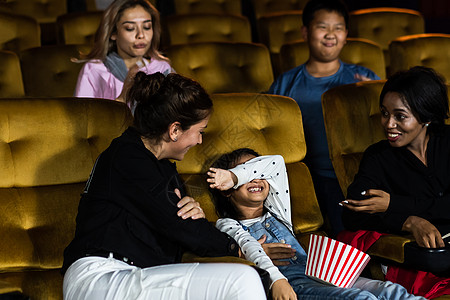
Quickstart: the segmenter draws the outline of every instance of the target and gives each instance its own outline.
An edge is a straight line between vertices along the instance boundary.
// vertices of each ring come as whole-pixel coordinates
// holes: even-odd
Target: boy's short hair
[[[329,12],[336,12],[344,18],[346,28],[348,28],[349,16],[347,8],[345,4],[339,0],[310,0],[306,5],[303,10],[302,19],[304,26],[308,27],[314,18],[316,12],[323,9]]]

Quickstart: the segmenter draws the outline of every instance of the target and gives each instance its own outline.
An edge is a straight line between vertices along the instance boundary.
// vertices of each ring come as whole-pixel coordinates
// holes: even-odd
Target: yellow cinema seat
[[[251,43],[213,42],[205,42],[170,46],[165,52],[170,60],[173,68],[182,75],[195,79],[210,93],[249,92],[263,92],[267,91],[273,81],[273,77],[269,51],[264,45]]]
[[[73,96],[79,72],[83,64],[71,61],[72,58],[78,58],[80,52],[86,53],[90,48],[84,45],[57,45],[53,46],[45,46],[29,49],[21,52],[20,57],[22,73],[25,91],[26,96],[37,97],[68,97]]]
[[[270,52],[271,56],[272,67],[274,71],[274,76],[277,77],[282,72],[281,65],[283,57],[280,52],[282,45],[302,39],[302,11],[296,10],[298,11],[287,11],[271,13],[260,17],[257,21],[258,27],[258,31],[260,42],[267,46]]]
[[[18,54],[20,51],[31,48],[41,46],[40,35],[40,27],[36,20],[30,17],[22,15],[17,15],[0,11],[0,49],[12,51]]]
[[[276,12],[298,11],[303,9],[306,4],[309,0],[251,0],[253,7],[254,13],[257,20],[267,14],[270,14]]]
[[[23,83],[22,75],[20,67],[20,62],[18,56],[13,52],[0,50],[0,98],[9,97],[22,97],[25,95]]]
[[[198,42],[251,42],[251,31],[250,24],[247,18],[238,15],[218,14],[186,14],[182,15],[174,15],[164,18],[163,25],[166,34],[162,33],[162,38],[168,40],[163,44],[168,45],[174,45]]]
[[[431,34],[419,34],[400,37],[392,41],[389,46],[389,52],[391,59],[391,72],[395,73],[396,71],[405,70],[417,65],[429,67],[434,69],[446,78],[447,83],[450,83],[450,34]]]
[[[218,13],[225,14],[242,15],[241,0],[185,0],[174,0],[175,12],[177,14],[182,14],[205,13]]]
[[[65,14],[57,18],[58,38],[60,44],[82,44],[93,45],[94,41],[95,34],[100,23],[103,13],[98,11],[93,12],[84,12]]]
[[[55,0],[9,0],[5,1],[0,1],[0,11],[9,13],[25,15],[35,19],[40,25],[42,33],[41,39],[44,45],[45,44],[56,42],[56,18],[59,16],[67,13],[67,1]]]
[[[129,109],[125,104],[109,100],[70,98],[2,98],[0,102],[0,189],[0,234],[2,241],[0,245],[0,294],[16,291],[22,292],[31,299],[42,300],[62,300],[62,278],[60,271],[63,260],[63,250],[72,239],[75,231],[75,219],[80,196],[97,156],[109,145],[112,139],[120,135],[130,122]]]
[[[385,54],[385,63],[388,70],[387,74],[390,74],[389,70],[390,62],[388,50],[388,46],[391,40],[401,36],[415,34],[424,33],[424,18],[418,11],[400,8],[382,7],[378,8],[371,8],[358,10],[350,12],[349,28],[348,37],[366,38],[380,44]]]

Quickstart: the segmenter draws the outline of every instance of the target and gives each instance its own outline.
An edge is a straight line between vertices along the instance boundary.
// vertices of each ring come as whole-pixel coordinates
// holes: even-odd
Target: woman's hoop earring
[[[173,140],[173,142],[177,142],[177,138],[176,136]]]

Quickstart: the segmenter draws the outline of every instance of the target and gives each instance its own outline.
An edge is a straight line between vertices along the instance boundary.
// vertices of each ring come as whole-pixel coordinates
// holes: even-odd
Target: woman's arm
[[[346,203],[342,203],[346,208],[343,213],[343,221],[347,229],[355,230],[360,229],[399,233],[404,230],[404,225],[408,217],[417,216],[432,222],[436,220],[450,220],[450,215],[446,212],[450,211],[450,195],[444,194],[450,192],[449,184],[438,178],[434,179],[415,165],[406,152],[401,149],[389,149],[390,146],[379,143],[368,148],[362,158],[358,172],[348,190]],[[448,166],[435,166],[441,173]],[[442,174],[442,178],[449,177]],[[450,170],[445,173],[449,174]]]
[[[347,190],[347,200],[341,203],[344,207],[342,219],[345,227],[350,230],[372,230],[386,232],[400,232],[403,223],[407,217],[403,215],[386,213],[386,210],[380,209],[377,211],[369,206],[361,208],[361,204],[370,204],[366,200],[373,198],[372,196],[366,194],[368,190],[375,189],[383,190],[383,184],[379,177],[383,177],[383,172],[378,161],[372,153],[374,152],[373,147],[369,147],[365,152],[361,160],[358,172]],[[390,193],[389,199],[388,207],[390,204]],[[370,208],[374,210],[369,212]],[[361,210],[368,209],[365,211]]]

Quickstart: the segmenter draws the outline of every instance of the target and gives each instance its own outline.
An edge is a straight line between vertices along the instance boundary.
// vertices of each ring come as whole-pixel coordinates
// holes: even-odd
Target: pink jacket
[[[100,60],[90,60],[84,64],[79,74],[77,83],[74,94],[75,97],[101,98],[115,100],[120,95],[123,86],[123,82],[116,78],[106,67]],[[165,61],[152,59],[152,61],[144,60],[146,65],[139,70],[149,74],[159,72],[167,74],[173,71],[169,63]]]

